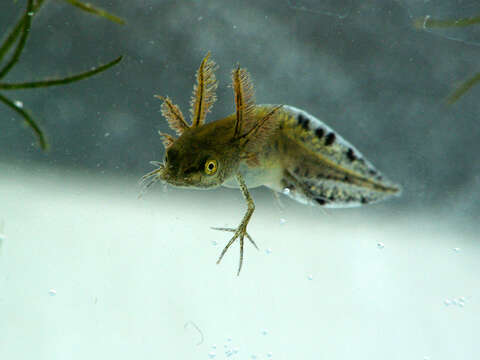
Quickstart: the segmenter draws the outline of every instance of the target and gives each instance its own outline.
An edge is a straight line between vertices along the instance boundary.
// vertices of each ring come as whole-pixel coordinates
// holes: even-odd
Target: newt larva
[[[167,97],[155,96],[162,100],[161,111],[177,137],[160,132],[166,151],[164,162],[155,162],[157,169],[145,175],[142,180],[147,188],[158,181],[179,187],[206,189],[222,186],[240,188],[247,202],[247,211],[237,228],[213,228],[233,232],[233,236],[223,250],[217,262],[219,263],[230,246],[238,239],[240,243],[239,275],[243,262],[243,250],[245,237],[256,247],[255,243],[247,232],[247,226],[256,207],[247,189],[263,185],[277,192],[281,192],[302,203],[325,207],[343,207],[356,206],[379,201],[400,193],[399,186],[389,181],[353,146],[327,125],[307,112],[288,105],[255,105],[254,90],[248,71],[238,66],[232,70],[232,82],[236,109],[234,114],[206,124],[205,119],[216,99],[217,82],[214,73],[217,66],[207,53],[196,74],[196,80],[191,101],[190,122],[186,121],[179,107]]]

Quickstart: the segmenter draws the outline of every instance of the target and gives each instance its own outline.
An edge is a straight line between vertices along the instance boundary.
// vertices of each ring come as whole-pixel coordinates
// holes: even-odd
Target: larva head
[[[160,167],[142,178],[147,187],[159,180],[178,186],[202,188],[208,188],[220,185],[234,174],[238,167],[240,159],[253,151],[274,126],[270,126],[268,121],[279,107],[275,107],[259,121],[251,123],[254,118],[253,86],[246,71],[238,66],[232,73],[232,78],[235,96],[236,113],[228,117],[205,125],[205,119],[216,99],[215,91],[217,87],[217,83],[214,73],[216,66],[208,53],[203,60],[196,74],[196,81],[191,100],[191,122],[187,123],[179,107],[167,97],[155,96],[163,100],[161,111],[170,127],[179,136],[177,139],[172,136],[160,133],[166,150],[166,156],[163,164],[155,163]]]
[[[160,164],[158,169],[145,176],[144,180],[148,181],[147,186],[159,180],[178,186],[182,186],[204,188],[218,186],[224,181],[227,171],[221,159],[222,152],[213,136],[203,129],[209,127],[204,125],[206,116],[216,99],[215,91],[217,87],[217,83],[214,73],[216,66],[214,61],[210,59],[210,53],[206,54],[196,74],[196,81],[191,100],[191,123],[187,123],[179,107],[173,104],[169,97],[155,96],[163,100],[161,111],[171,128],[179,136],[178,140],[168,134],[159,133],[163,138],[163,142],[167,152],[164,164]]]
[[[232,128],[222,126],[222,121],[220,121],[195,128],[191,128],[184,131],[183,134],[166,148],[166,154],[162,170],[158,174],[159,179],[175,186],[185,187],[206,188],[211,188],[221,185],[225,180],[231,176],[238,165],[238,151],[236,143],[231,140]]]

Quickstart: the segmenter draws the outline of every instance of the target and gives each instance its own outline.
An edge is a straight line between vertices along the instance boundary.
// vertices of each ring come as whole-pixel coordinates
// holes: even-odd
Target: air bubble
[[[49,295],[51,296],[55,296],[57,293],[58,292],[54,289],[50,289],[48,292]]]
[[[272,249],[271,248],[267,248],[265,251],[266,254],[268,255],[272,253]]]
[[[23,108],[24,105],[22,101],[18,100],[16,100],[15,99],[14,104],[17,108]]]
[[[282,225],[286,223],[286,219],[284,218],[280,218],[280,225]]]
[[[445,299],[444,302],[445,306],[449,306],[453,303],[448,299]]]
[[[284,188],[282,192],[284,195],[289,195],[290,193],[290,189],[288,188]]]
[[[239,348],[234,348],[233,351],[234,354],[238,354],[239,352]]]
[[[268,334],[268,330],[267,329],[263,329],[261,332],[262,335],[266,336]]]
[[[313,275],[311,274],[309,274],[307,278],[309,279],[307,280],[313,280]]]
[[[254,354],[252,354],[251,357],[251,359],[255,360],[256,358],[257,360],[257,356]]]
[[[208,353],[208,357],[211,359],[215,358],[216,354],[216,353],[212,351]]]
[[[110,135],[109,131],[108,133],[107,131],[104,135],[104,137],[109,137]]]
[[[268,352],[266,356],[268,357],[266,358],[272,358],[272,352]]]
[[[457,253],[460,252],[461,249],[457,247],[456,247],[452,249],[454,250],[453,251]]]
[[[383,249],[385,247],[384,243],[380,242],[377,243],[377,248],[379,249]]]

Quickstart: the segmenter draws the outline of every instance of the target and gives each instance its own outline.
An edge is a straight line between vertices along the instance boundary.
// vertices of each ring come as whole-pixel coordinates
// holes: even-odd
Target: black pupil
[[[214,164],[213,163],[209,163],[208,168],[209,170],[213,170],[214,166]]]

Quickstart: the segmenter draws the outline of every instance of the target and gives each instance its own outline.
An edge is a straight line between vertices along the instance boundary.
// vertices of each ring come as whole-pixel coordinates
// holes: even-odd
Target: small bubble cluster
[[[239,359],[238,355],[240,351],[238,347],[233,347],[234,343],[232,337],[227,337],[223,345],[224,351],[224,356],[222,358],[219,350],[217,354],[217,345],[213,344],[210,348],[210,352],[207,354],[209,359],[218,359],[220,355],[220,359]],[[260,355],[254,352],[250,352],[252,353],[243,354],[247,357],[245,359],[259,360],[272,359],[272,352],[269,352],[264,355]],[[264,336],[268,335],[269,331],[265,328],[260,329],[260,334]]]
[[[462,296],[462,297],[450,299],[445,299],[443,303],[444,303],[445,306],[451,306],[451,305],[455,306],[464,307],[466,302],[466,298]]]
[[[231,348],[232,342],[232,338],[227,336],[225,344],[223,345],[225,358],[229,358],[239,353],[239,348],[237,347]],[[215,351],[212,350],[216,350],[217,346],[215,345],[214,345],[210,348],[212,349],[211,353]]]

